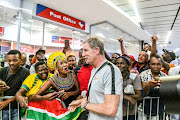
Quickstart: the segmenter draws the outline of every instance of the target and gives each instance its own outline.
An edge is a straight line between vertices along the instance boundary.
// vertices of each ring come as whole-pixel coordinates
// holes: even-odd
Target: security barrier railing
[[[162,116],[160,119],[159,110],[160,98],[158,97],[144,97],[140,103],[138,105],[137,103],[134,105],[135,109],[135,115],[134,113],[135,119],[136,120],[175,120],[177,119],[172,119],[172,115],[168,115],[164,112],[162,114]],[[148,105],[150,106],[149,109],[150,112],[149,115],[146,115],[145,112],[145,101],[148,100],[149,100],[150,104]],[[153,102],[151,101],[156,100],[157,100],[156,113],[156,115],[152,115],[152,111],[153,107],[152,109]],[[128,101],[127,105],[128,103],[127,108],[127,120],[129,120],[129,108],[130,104]],[[164,111],[165,108],[164,106],[163,111]]]
[[[139,106],[137,103],[133,106],[135,106],[135,120],[160,120],[159,116],[158,112],[159,114],[159,103],[160,105],[159,101],[160,101],[159,99],[161,98],[157,97],[144,97],[142,100],[142,101]],[[150,106],[149,110],[150,110],[149,118],[147,119],[143,116],[145,116],[144,110],[145,112],[145,102],[146,100],[150,100]],[[157,110],[156,114],[157,113],[155,117],[154,116],[153,117],[151,113],[152,107],[152,101],[153,99],[157,99],[157,105],[156,112]],[[166,115],[165,111],[164,113],[163,111],[163,116],[162,120],[175,120],[177,119],[172,119],[172,115]],[[0,97],[0,101],[1,101],[14,97],[12,96],[2,96],[4,97]],[[129,107],[130,103],[128,101],[127,110],[127,120],[129,119]],[[11,102],[9,105],[9,120],[11,120]],[[19,114],[20,110],[19,104],[17,101],[18,109],[18,120],[20,120]],[[4,110],[1,110],[0,113],[0,119],[3,120],[3,113],[2,111]],[[141,115],[140,116],[140,111],[143,114]],[[144,104],[141,104],[142,103]]]
[[[0,101],[2,101],[12,98],[14,96],[2,96],[1,98],[0,96]],[[19,114],[20,116],[20,110],[19,103],[17,101],[17,106],[18,106],[17,110],[18,114],[18,120],[20,120]],[[9,120],[11,120],[11,103],[9,103],[8,107],[9,105]],[[3,110],[1,110],[0,113],[0,120],[3,120]]]

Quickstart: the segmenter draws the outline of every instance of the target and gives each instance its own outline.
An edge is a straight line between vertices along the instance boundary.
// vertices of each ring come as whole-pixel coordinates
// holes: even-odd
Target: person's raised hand
[[[119,42],[123,42],[123,39],[124,38],[120,37],[117,39]]]
[[[151,41],[155,40],[156,42],[158,39],[158,37],[154,35],[152,36],[151,37]]]

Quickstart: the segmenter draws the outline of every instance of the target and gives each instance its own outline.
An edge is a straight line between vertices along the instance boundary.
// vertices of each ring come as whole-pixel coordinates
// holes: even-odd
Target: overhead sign
[[[67,15],[62,13],[49,8],[39,4],[37,4],[36,13],[37,16],[39,16],[55,21],[69,26],[77,28],[83,30],[85,30],[85,22],[80,20]]]
[[[65,40],[69,40],[69,44],[72,45],[72,38],[66,37],[52,36],[52,43],[59,43],[64,44],[65,42]],[[74,45],[77,45],[82,46],[83,40],[74,39]]]
[[[4,35],[4,27],[0,27],[0,34],[1,36]]]

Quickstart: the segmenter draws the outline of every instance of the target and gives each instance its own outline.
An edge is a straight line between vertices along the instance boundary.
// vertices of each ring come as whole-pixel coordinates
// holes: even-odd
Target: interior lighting
[[[166,42],[168,42],[171,35],[172,31],[169,31],[167,36],[166,39],[167,37]]]
[[[177,48],[173,51],[176,52],[180,49],[178,48]]]
[[[110,40],[118,42],[119,41],[112,38],[109,38]]]
[[[140,27],[139,23],[136,21],[130,16],[116,5],[110,0],[103,0],[103,2],[104,2],[116,10],[123,15],[129,19],[135,24]]]
[[[141,22],[141,18],[138,11],[137,7],[136,2],[135,0],[130,0],[130,2],[134,10],[138,24],[139,23]]]
[[[31,20],[27,20],[32,23],[35,21]]]
[[[106,38],[105,37],[102,33],[96,33],[96,35],[102,38]]]

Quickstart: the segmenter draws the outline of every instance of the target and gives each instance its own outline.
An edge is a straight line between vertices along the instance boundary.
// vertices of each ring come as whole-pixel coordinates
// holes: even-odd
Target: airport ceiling
[[[107,21],[115,25],[119,28],[131,35],[135,38],[139,40],[143,40],[146,42],[150,43],[150,35],[156,35],[159,37],[159,41],[158,50],[165,48],[169,50],[174,50],[180,48],[180,44],[179,40],[180,36],[180,11],[177,15],[178,10],[180,6],[180,0],[135,0],[136,2],[137,11],[141,19],[140,24],[138,23],[134,8],[129,0],[50,0],[34,0],[34,3],[38,3],[58,11],[79,19],[85,21],[88,25],[96,24],[103,21]],[[8,18],[9,16],[9,21],[16,22],[12,16],[16,15],[18,11],[11,10],[7,8],[6,10],[1,10],[1,7],[0,10],[1,17]],[[171,29],[172,31],[169,40],[171,44],[164,44],[166,41],[168,33]],[[180,49],[175,53],[180,57]],[[33,10],[32,5],[29,5],[29,9]],[[26,1],[33,1],[31,0],[23,0]],[[110,4],[109,3],[113,3],[114,5]],[[39,24],[37,21],[37,26]]]
[[[161,45],[159,48],[164,48],[172,50],[175,50],[176,48],[180,48],[180,12],[178,13],[179,8],[180,10],[180,0],[136,0],[136,2],[137,10],[141,19],[141,27],[145,30],[150,34],[153,35],[157,35],[159,38],[158,42],[159,41]],[[129,15],[135,19],[136,19],[136,15],[133,8],[132,4],[127,0],[110,0]],[[169,41],[172,43],[170,44],[162,44],[166,42],[168,33],[171,29],[172,32],[169,38]],[[177,54],[179,54],[180,56],[180,49]]]
[[[108,21],[114,24],[125,31],[129,33],[140,40],[144,40],[146,42],[151,43],[150,40],[150,36],[153,35],[157,35],[159,38],[158,43],[159,41],[158,49],[166,48],[166,49],[175,51],[174,50],[180,47],[180,12],[177,14],[178,10],[180,6],[180,0],[135,0],[136,4],[137,10],[141,19],[141,23],[140,27],[136,25],[131,21],[133,20],[127,20],[128,16],[126,16],[119,12],[117,12],[116,8],[112,8],[112,6],[106,4],[109,2],[113,3],[130,16],[130,18],[134,18],[134,20],[136,20],[135,16],[136,18],[135,12],[133,6],[130,1],[131,0],[90,0],[86,1],[82,0],[65,0],[67,1],[55,0],[50,2],[47,0],[35,0],[35,2],[52,8],[56,10],[61,12],[62,11],[67,14],[75,17],[85,21],[89,24],[94,24],[103,21]],[[168,41],[167,38],[168,34],[168,33],[171,29],[172,30],[171,34]],[[175,53],[179,55],[180,57],[180,49]],[[167,43],[167,41],[171,44],[165,44],[163,43]]]

